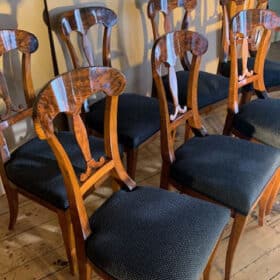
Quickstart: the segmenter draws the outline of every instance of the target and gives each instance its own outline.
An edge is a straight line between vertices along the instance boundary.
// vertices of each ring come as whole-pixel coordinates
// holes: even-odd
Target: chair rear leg
[[[236,213],[232,227],[231,233],[228,246],[226,258],[225,273],[225,280],[230,280],[231,270],[232,272],[232,266],[237,246],[241,236],[244,230],[246,223],[248,219],[248,215],[246,216]]]
[[[71,275],[75,275],[77,271],[77,264],[76,249],[74,235],[73,228],[72,224],[69,210],[63,211],[64,210],[60,210],[56,213],[58,214],[58,218],[61,229],[62,234],[66,251],[67,256],[69,264]]]
[[[224,127],[223,132],[224,135],[229,135],[227,136],[231,135],[232,131],[233,122],[233,118],[234,114],[233,113],[228,111],[226,118]]]
[[[19,206],[19,201],[18,194],[17,190],[10,187],[6,187],[5,190],[8,202],[10,214],[9,226],[9,230],[12,230],[14,227],[17,219]]]
[[[161,172],[160,183],[160,188],[168,190],[169,188],[169,170],[170,168],[168,163],[167,165],[167,163],[163,161],[162,164]]]
[[[266,208],[265,215],[269,215],[271,213],[273,205],[274,205],[277,199],[277,195],[278,195],[280,189],[280,185],[278,181],[277,183],[279,184],[275,184],[275,185],[272,191],[269,199],[267,203]]]
[[[127,149],[126,153],[127,155],[127,172],[130,177],[134,180],[135,180],[136,172],[136,168],[138,153],[138,149],[136,148],[134,149]]]
[[[87,261],[89,260],[79,260],[79,279],[82,280],[91,280],[92,278],[92,268],[89,262]]]
[[[276,178],[278,177],[276,176],[274,176],[267,186],[259,201],[259,211],[258,222],[259,226],[263,226],[266,213],[268,206],[268,204],[273,203],[270,201],[274,198],[271,197],[274,196],[274,190],[277,182]]]

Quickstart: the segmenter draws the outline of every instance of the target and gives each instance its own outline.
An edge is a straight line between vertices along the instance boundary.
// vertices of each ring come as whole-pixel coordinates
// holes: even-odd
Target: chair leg
[[[265,215],[269,215],[271,212],[272,208],[276,201],[277,197],[278,194],[280,189],[280,185],[279,182],[276,183],[272,191],[269,199],[266,206]]]
[[[56,213],[58,214],[58,218],[61,229],[62,234],[66,251],[67,256],[69,264],[71,275],[75,275],[77,271],[77,264],[76,249],[74,235],[73,228],[72,224],[69,210],[64,211],[60,210]]]
[[[135,180],[136,172],[136,167],[138,154],[138,150],[137,148],[135,149],[129,149],[126,151],[127,157],[127,172],[130,177],[134,180]]]
[[[79,280],[91,280],[92,276],[92,268],[89,262],[88,261],[88,260],[81,259],[80,261],[79,259]]]
[[[168,190],[169,186],[169,165],[165,162],[163,160],[162,165],[160,181],[160,188]]]
[[[230,280],[230,278],[232,267],[234,257],[238,243],[243,232],[245,226],[248,219],[248,216],[244,216],[240,214],[236,213],[233,224],[229,241],[226,258],[225,273],[225,280]]]
[[[242,92],[241,98],[239,103],[240,105],[241,106],[245,104],[250,102],[253,92],[251,91],[245,91],[247,92]]]
[[[217,242],[217,243],[209,259],[206,267],[203,273],[203,280],[209,280],[210,278],[210,274],[211,270],[215,255],[219,246],[222,236],[221,234],[221,236]]]
[[[259,226],[263,226],[264,222],[264,221],[268,207],[268,204],[273,203],[270,201],[274,199],[272,198],[274,191],[277,181],[275,176],[270,182],[266,189],[262,195],[261,199],[260,199],[258,204],[259,206],[259,211],[258,222]]]
[[[226,118],[224,127],[223,132],[224,135],[229,135],[227,136],[231,135],[233,122],[233,118],[234,114],[232,112],[228,112]]]
[[[8,202],[10,214],[9,226],[9,230],[12,230],[14,227],[17,219],[19,206],[19,201],[18,194],[17,190],[10,187],[6,187],[5,190]]]

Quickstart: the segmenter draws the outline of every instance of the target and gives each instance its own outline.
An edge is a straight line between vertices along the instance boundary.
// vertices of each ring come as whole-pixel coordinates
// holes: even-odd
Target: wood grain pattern
[[[94,66],[95,64],[91,45],[87,35],[88,32],[91,27],[97,24],[104,25],[103,40],[103,66],[111,66],[110,47],[110,39],[111,31],[112,27],[117,24],[117,15],[111,10],[107,8],[103,7],[84,7],[61,13],[59,21],[59,33],[62,39],[67,46],[71,56],[72,61],[74,68],[81,66],[79,59],[74,46],[71,41],[70,36],[72,32],[78,32],[82,39],[82,48],[87,60],[89,66]]]
[[[184,15],[181,26],[181,29],[188,29],[189,25],[189,16],[190,12],[194,10],[197,4],[197,0],[173,0],[169,1],[165,0],[150,0],[148,4],[147,13],[149,18],[151,22],[153,32],[154,40],[158,39],[160,35],[158,23],[157,18],[160,13],[162,13],[164,17],[164,32],[166,33],[170,32],[175,31],[172,22],[172,15],[173,11],[177,8],[183,8],[185,12],[184,11]],[[181,60],[182,65],[185,70],[190,70],[190,63],[186,54]]]
[[[197,103],[197,89],[199,69],[201,57],[206,51],[208,46],[207,41],[204,37],[196,33],[185,30],[175,32],[166,34],[158,39],[155,43],[152,52],[152,67],[153,77],[156,84],[158,95],[160,102],[161,124],[161,147],[162,165],[160,183],[161,188],[167,189],[172,186],[184,193],[192,196],[219,204],[219,200],[197,192],[183,185],[171,178],[170,173],[171,164],[176,160],[175,153],[175,139],[176,129],[181,125],[185,125],[185,132],[190,127],[195,135],[203,137],[206,133],[202,126]],[[271,181],[267,181],[262,193],[257,198],[250,210],[248,215],[242,215],[234,209],[227,205],[223,205],[230,207],[234,221],[230,236],[226,257],[225,274],[225,279],[229,280],[231,277],[234,258],[238,244],[250,214],[259,202],[261,206],[259,225],[262,225],[262,219],[265,215],[266,205],[271,203],[269,197],[272,192],[275,199],[275,191],[276,186],[275,181],[279,175],[280,169],[273,174]],[[188,99],[186,102],[188,110],[187,111],[182,108],[177,109],[176,88],[177,83],[176,76],[172,75],[169,78],[169,86],[173,95],[173,99],[175,115],[171,115],[168,108],[166,94],[162,79],[162,68],[166,67],[172,69],[176,60],[176,57],[180,58],[185,55],[185,51],[191,51],[193,55],[191,65],[190,76],[188,86]],[[212,256],[205,271],[206,280],[209,276]],[[182,153],[179,158],[182,160]],[[238,176],[237,173],[232,176]],[[185,136],[185,142],[187,141]],[[186,154],[186,157],[190,155]]]
[[[15,50],[22,54],[22,73],[23,91],[25,98],[25,105],[20,105],[16,106],[11,97],[8,88],[4,74],[5,73],[5,69],[0,74],[0,98],[5,102],[5,112],[0,115],[0,151],[1,155],[0,162],[0,173],[8,201],[10,214],[9,229],[14,229],[18,215],[18,205],[19,201],[18,196],[19,193],[31,199],[57,213],[58,217],[63,217],[63,223],[61,223],[61,228],[64,233],[65,246],[67,253],[70,266],[70,270],[74,275],[75,271],[75,244],[71,240],[71,232],[66,229],[71,228],[71,224],[68,212],[59,209],[39,198],[25,191],[19,186],[14,185],[9,179],[6,173],[5,164],[11,159],[11,153],[8,147],[5,135],[5,130],[10,128],[21,121],[29,119],[32,115],[32,108],[35,98],[35,92],[33,87],[33,83],[31,75],[31,54],[37,50],[38,46],[38,41],[34,34],[21,30],[0,30],[0,55],[3,56],[10,51]]]
[[[40,92],[34,105],[34,112],[33,117],[36,132],[41,139],[47,140],[55,155],[64,179],[70,206],[70,211],[74,229],[77,255],[80,279],[90,279],[91,275],[91,265],[86,256],[85,249],[85,241],[91,233],[88,218],[83,199],[83,196],[96,186],[103,177],[111,173],[116,181],[126,185],[130,189],[134,189],[135,183],[127,174],[122,164],[118,149],[117,132],[117,113],[118,97],[124,90],[126,83],[124,75],[116,69],[107,67],[86,67],[77,69],[63,74],[50,81],[44,89]],[[85,127],[80,117],[81,109],[83,103],[90,96],[100,92],[106,93],[106,107],[105,112],[104,135],[105,144],[104,145],[106,157],[95,161],[90,152],[88,139]],[[59,113],[65,113],[73,119],[73,132],[83,156],[86,166],[85,172],[78,178],[75,172],[70,159],[63,147],[55,135],[53,127],[53,121]],[[104,272],[97,271],[103,276]]]

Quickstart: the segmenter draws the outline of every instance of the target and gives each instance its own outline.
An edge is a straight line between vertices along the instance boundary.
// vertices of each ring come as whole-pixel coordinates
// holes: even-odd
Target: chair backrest
[[[57,160],[58,164],[63,176],[67,192],[75,234],[76,241],[81,242],[75,244],[82,244],[90,233],[90,229],[86,212],[83,202],[83,196],[94,187],[98,181],[111,172],[115,179],[128,187],[132,189],[135,184],[127,174],[122,164],[119,153],[117,138],[117,129],[116,125],[118,97],[124,90],[126,83],[124,75],[115,69],[107,67],[87,67],[74,70],[58,76],[47,84],[39,94],[34,104],[33,113],[34,126],[39,138],[48,142]],[[80,116],[81,108],[84,101],[91,95],[98,93],[103,91],[106,96],[106,103],[104,127],[104,146],[106,157],[103,157],[98,160],[94,160],[89,147],[89,143],[87,133],[83,122]],[[54,133],[53,122],[56,116],[61,113],[65,113],[72,119],[73,125],[73,132],[78,146],[84,159],[86,168],[83,174],[76,174],[72,165],[71,161],[64,148]],[[85,257],[84,246],[80,246],[76,249],[78,253]]]
[[[161,148],[163,160],[171,162],[175,159],[174,150],[174,138],[176,129],[179,125],[188,123],[195,133],[199,135],[203,128],[198,111],[197,96],[197,86],[201,56],[207,51],[208,45],[208,41],[201,35],[195,32],[192,32],[185,29],[167,34],[157,39],[153,47],[152,54],[152,71],[158,94],[160,104],[161,124]],[[181,59],[185,56],[187,52],[192,52],[192,57],[188,85],[186,86],[187,94],[186,106],[181,107],[178,101],[178,92],[177,79],[175,70],[176,60]],[[173,99],[174,110],[170,115],[165,89],[162,78],[165,74],[167,69],[168,73],[169,86]]]
[[[12,51],[16,50],[23,55],[20,60],[22,65],[22,76],[20,80],[22,79],[24,96],[26,104],[16,104],[15,98],[15,94],[10,94],[8,84],[5,75],[5,67],[0,73],[0,93],[4,108],[2,108],[0,115],[0,171],[2,180],[6,179],[4,168],[4,164],[10,159],[10,152],[4,131],[19,122],[31,117],[33,103],[35,99],[35,94],[31,74],[31,54],[37,50],[38,46],[38,39],[32,34],[22,30],[0,30],[0,56],[4,57],[6,53],[11,52],[11,54],[16,55]],[[16,76],[12,79],[17,80]]]
[[[74,68],[77,68],[82,66],[78,55],[74,45],[71,40],[71,36],[72,32],[76,32],[80,35],[81,39],[81,50],[87,61],[87,66],[96,66],[93,53],[93,49],[88,34],[89,29],[95,25],[104,25],[103,36],[103,46],[102,50],[103,56],[103,66],[111,66],[110,40],[112,27],[117,24],[117,15],[111,10],[107,8],[103,7],[83,7],[81,8],[77,8],[73,10],[65,12],[60,15],[59,22],[58,30],[62,40],[68,48]]]
[[[152,25],[154,40],[158,39],[160,36],[160,30],[158,17],[161,13],[163,16],[163,23],[164,33],[175,31],[172,19],[172,15],[175,9],[179,8],[184,9],[184,15],[181,26],[181,29],[188,29],[189,25],[189,13],[194,10],[197,4],[197,0],[150,0],[148,4],[147,13]],[[186,55],[181,61],[182,66],[185,70],[189,70],[190,66],[190,63]]]
[[[222,7],[223,14],[222,27],[222,47],[220,57],[220,62],[226,62],[230,59],[229,55],[230,49],[229,51],[230,45],[230,23],[233,17],[240,11],[254,8],[261,9],[266,9],[268,5],[268,0],[220,0],[220,4]],[[251,55],[255,55],[256,50],[257,48],[256,44],[258,43],[260,34],[256,31],[253,37],[251,37],[255,39],[250,41],[250,51]]]
[[[280,17],[274,12],[269,10],[255,9],[251,9],[249,10],[244,10],[236,14],[232,19],[230,33],[230,50],[231,64],[230,77],[229,100],[229,109],[233,112],[238,112],[238,89],[246,85],[252,83],[259,98],[266,98],[266,90],[264,82],[264,65],[269,46],[272,31],[280,27]],[[249,47],[248,40],[255,34],[255,30],[261,28],[263,29],[261,38],[257,52],[254,65],[254,69],[248,69]],[[242,70],[241,75],[238,70],[238,56],[239,47],[241,48]]]

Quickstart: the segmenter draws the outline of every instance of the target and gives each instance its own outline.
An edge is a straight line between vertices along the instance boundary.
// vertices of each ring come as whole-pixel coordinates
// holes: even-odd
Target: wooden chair
[[[158,134],[160,129],[159,110],[158,102],[155,98],[151,98],[132,93],[126,93],[120,97],[118,113],[118,138],[120,143],[124,144],[127,157],[127,170],[129,174],[133,179],[135,178],[138,149],[155,138]],[[93,49],[90,43],[89,34],[89,29],[95,25],[104,26],[103,41],[103,66],[111,66],[111,61],[110,38],[112,27],[117,24],[117,16],[112,10],[102,7],[84,7],[65,12],[60,15],[59,24],[59,33],[62,40],[68,48],[74,68],[80,67],[83,63],[79,57],[77,49],[71,40],[71,34],[76,31],[81,38],[81,46],[80,50],[84,55],[86,59],[85,65],[91,66],[95,66],[93,53]],[[104,134],[103,128],[105,104],[105,98],[89,106],[89,112],[85,114],[85,121],[89,130],[100,136]]]
[[[167,33],[176,30],[173,26],[173,19],[172,15],[175,9],[179,8],[184,10],[184,17],[181,25],[181,29],[188,29],[189,25],[189,15],[195,8],[197,4],[197,0],[185,0],[181,1],[173,0],[150,0],[148,4],[148,11],[147,9],[148,16],[151,21],[154,39],[155,40],[160,36],[159,15],[162,14],[163,18],[164,32]],[[209,111],[223,100],[226,100],[227,96],[228,96],[229,80],[221,75],[212,74],[204,71],[199,71],[198,96],[198,105],[199,109],[204,109],[204,111]],[[190,63],[188,58],[186,55],[181,61],[182,70],[176,71],[176,74],[178,82],[178,92],[179,104],[184,106],[186,102],[186,98],[187,90],[186,86],[188,83],[190,75]],[[164,83],[169,101],[172,101],[172,95],[168,87],[168,81],[167,76],[164,79]],[[153,87],[154,96],[156,95],[154,85]]]
[[[252,210],[259,203],[260,208],[259,221],[262,224],[268,198],[272,190],[279,184],[280,174],[280,150],[268,146],[255,144],[248,141],[220,135],[207,136],[202,126],[197,104],[197,92],[199,69],[201,57],[207,50],[207,40],[199,34],[185,30],[181,30],[163,36],[156,40],[152,52],[152,70],[159,97],[161,117],[161,151],[163,163],[161,174],[161,187],[166,189],[171,185],[184,193],[221,204],[231,209],[234,220],[231,233],[227,252],[225,272],[225,279],[230,279],[232,264],[237,245]],[[192,52],[190,71],[191,80],[188,84],[188,99],[184,108],[179,104],[175,68],[176,59],[183,59],[188,51]],[[196,136],[186,141],[175,150],[175,133],[178,126],[186,124],[190,126]],[[173,94],[174,106],[173,112],[168,109],[165,89],[162,77],[168,70],[170,90]]]
[[[148,187],[135,187],[134,181],[127,175],[120,158],[117,141],[117,112],[119,97],[125,87],[125,78],[117,69],[105,67],[90,67],[77,69],[59,76],[48,84],[40,93],[34,107],[34,121],[37,135],[49,144],[55,155],[65,182],[70,205],[70,211],[73,222],[79,267],[80,279],[91,279],[92,267],[104,279],[182,279],[197,280],[207,263],[208,259],[216,245],[222,231],[230,216],[230,212],[226,208],[156,188]],[[106,155],[102,157],[95,153],[95,149],[90,150],[85,126],[79,114],[84,101],[91,95],[103,91],[106,95],[106,104],[104,128],[104,141]],[[66,113],[72,120],[74,128],[73,133],[85,162],[84,170],[76,170],[73,161],[56,136],[54,132],[52,123],[56,116],[62,112]],[[97,185],[98,180],[110,172],[116,181],[123,184],[123,188],[112,195],[92,216],[88,218],[82,197]]]
[[[230,23],[233,17],[240,11],[255,8],[262,9],[266,9],[268,5],[269,0],[259,0],[255,1],[257,6],[253,6],[254,1],[249,1],[243,0],[239,1],[235,0],[220,0],[220,4],[222,8],[223,13],[222,24],[222,46],[219,63],[218,69],[218,73],[230,78],[231,61],[232,59],[230,49]],[[264,79],[265,85],[268,91],[271,92],[276,90],[280,90],[280,63],[276,61],[272,61],[266,59],[264,65]],[[248,68],[253,69],[255,63],[257,51],[261,38],[262,33],[257,29],[251,37],[249,41],[249,46],[250,56],[248,59],[247,64]],[[241,104],[245,103],[250,100],[252,93],[252,88],[248,86],[242,89],[243,94],[242,95]],[[239,73],[243,72],[242,71],[242,60],[241,57],[238,61],[238,65]]]
[[[280,26],[280,18],[274,12],[267,10],[260,10],[254,9],[252,10],[242,11],[233,17],[231,26],[230,47],[231,64],[230,87],[228,103],[228,112],[223,133],[228,136],[232,133],[238,137],[279,148],[280,148],[280,123],[278,120],[278,116],[280,108],[280,99],[269,98],[266,90],[264,78],[265,71],[265,58],[268,51],[270,38],[272,31]],[[255,31],[259,27],[263,28],[262,36],[256,56],[254,68],[244,67],[239,73],[238,56],[238,46],[242,45],[242,64],[246,66],[248,58],[248,39]],[[253,91],[256,93],[258,98],[238,107],[238,92],[248,85],[252,86]],[[266,214],[269,214],[275,201],[280,186],[277,186],[273,192],[270,201],[267,206]]]
[[[58,218],[62,233],[71,272],[73,275],[75,272],[75,265],[76,261],[75,250],[72,228],[68,206],[68,202],[62,176],[52,154],[52,152],[48,145],[35,137],[34,132],[27,131],[27,135],[32,135],[34,139],[30,139],[27,142],[16,147],[10,147],[8,135],[11,135],[11,128],[23,121],[31,121],[32,111],[32,106],[35,98],[35,94],[31,76],[31,54],[37,50],[38,46],[37,38],[32,34],[22,30],[0,30],[0,50],[1,56],[10,55],[16,50],[23,55],[17,59],[22,62],[22,78],[13,77],[14,80],[22,80],[23,84],[23,89],[26,105],[18,105],[12,98],[17,96],[14,94],[10,94],[5,77],[5,68],[0,74],[1,97],[5,104],[5,111],[0,114],[0,149],[1,153],[0,162],[0,173],[1,177],[9,204],[10,216],[9,229],[13,229],[17,220],[18,212],[18,194],[21,194],[57,213]],[[60,133],[59,138],[69,146],[69,138],[66,133]]]

